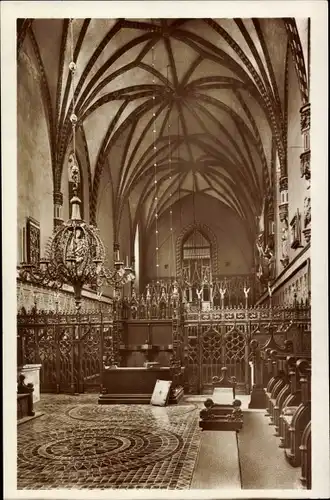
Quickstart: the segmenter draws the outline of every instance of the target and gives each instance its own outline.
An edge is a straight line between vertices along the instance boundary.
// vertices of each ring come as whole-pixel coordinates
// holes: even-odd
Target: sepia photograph
[[[314,490],[329,493],[328,478],[329,456],[327,448],[319,455],[320,437],[316,422],[324,421],[323,447],[329,447],[328,406],[327,324],[315,328],[314,318],[324,320],[326,308],[327,241],[320,258],[313,255],[314,220],[323,216],[326,227],[327,200],[313,188],[315,170],[325,183],[327,170],[326,143],[313,153],[314,111],[312,40],[318,29],[311,6],[322,2],[300,2],[310,6],[291,17],[279,7],[274,15],[226,13],[219,3],[215,15],[202,7],[203,2],[182,2],[178,14],[169,5],[152,17],[138,17],[136,5],[117,16],[90,6],[87,18],[77,4],[66,15],[65,2],[39,2],[45,6],[40,15],[24,18],[18,7],[12,11],[12,63],[16,79],[10,83],[16,105],[10,118],[16,130],[13,170],[15,206],[10,215],[13,247],[5,249],[14,263],[13,273],[12,355],[4,361],[10,366],[11,422],[15,430],[12,452],[17,498],[67,498],[76,490],[78,499],[85,489],[94,498],[102,493],[119,498],[119,493],[172,493],[208,495],[215,491],[235,497],[276,497],[285,491],[293,498],[310,498]],[[152,2],[131,2],[144,5],[139,12],[151,16]],[[325,475],[323,489],[319,489],[316,469]],[[47,14],[47,3],[61,5]],[[193,14],[193,3],[199,4],[199,17]],[[316,294],[311,286],[320,280]]]

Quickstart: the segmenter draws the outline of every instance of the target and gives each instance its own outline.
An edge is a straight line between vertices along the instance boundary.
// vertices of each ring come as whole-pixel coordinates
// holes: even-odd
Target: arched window
[[[182,250],[182,266],[183,277],[189,285],[187,289],[187,300],[192,303],[198,299],[198,295],[203,288],[201,300],[206,301],[210,300],[209,293],[209,287],[206,285],[211,282],[211,243],[200,231],[195,228],[183,241]]]

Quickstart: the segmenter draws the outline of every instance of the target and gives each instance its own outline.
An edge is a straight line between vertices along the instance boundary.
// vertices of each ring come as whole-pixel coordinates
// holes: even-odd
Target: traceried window
[[[187,292],[187,300],[192,303],[198,299],[198,294],[201,293],[200,299],[204,301],[209,301],[209,288],[207,285],[211,280],[211,245],[209,241],[201,232],[196,229],[194,229],[183,242],[182,251],[182,268],[184,278],[189,285]]]

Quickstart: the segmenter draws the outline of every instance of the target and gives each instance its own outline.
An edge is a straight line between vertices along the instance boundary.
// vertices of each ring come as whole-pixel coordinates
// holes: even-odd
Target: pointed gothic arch
[[[217,266],[218,254],[218,250],[217,239],[213,231],[206,224],[198,223],[192,223],[184,228],[181,232],[177,239],[176,244],[176,276],[180,276],[182,271],[182,250],[183,244],[195,230],[202,234],[210,243],[211,257],[212,274],[216,275],[218,271]]]

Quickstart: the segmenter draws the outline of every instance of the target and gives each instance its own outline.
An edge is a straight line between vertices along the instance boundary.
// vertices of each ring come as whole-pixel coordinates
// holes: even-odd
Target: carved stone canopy
[[[311,175],[310,166],[310,162],[311,154],[310,150],[303,152],[300,156],[300,163],[301,173],[301,177],[305,177],[306,180],[310,180]]]
[[[59,191],[54,191],[53,194],[53,200],[54,204],[61,205],[62,207],[63,203],[63,193]]]
[[[307,228],[303,230],[304,237],[307,244],[310,242],[311,238],[311,228]]]
[[[280,191],[287,191],[288,189],[288,177],[286,176],[282,176],[279,181],[279,185]]]
[[[283,203],[279,205],[279,217],[281,222],[283,222],[288,219],[288,203]]]
[[[309,130],[310,128],[310,121],[311,117],[310,110],[310,103],[305,104],[300,110],[301,118],[301,133],[303,133]]]

